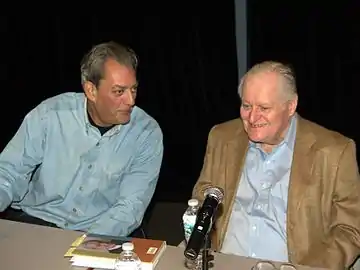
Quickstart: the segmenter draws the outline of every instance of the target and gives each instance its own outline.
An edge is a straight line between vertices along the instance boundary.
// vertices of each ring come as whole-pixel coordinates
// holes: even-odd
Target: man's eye
[[[118,95],[122,95],[124,92],[124,90],[117,90],[114,92]]]
[[[242,107],[247,110],[248,109],[250,109],[250,105],[244,104],[242,104]]]
[[[260,107],[260,110],[263,111],[267,111],[271,108],[265,107]]]

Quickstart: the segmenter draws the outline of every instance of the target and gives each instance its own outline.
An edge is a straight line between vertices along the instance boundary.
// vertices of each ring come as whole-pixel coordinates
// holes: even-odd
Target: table
[[[70,269],[75,270],[71,265],[68,258],[64,258],[64,254],[75,239],[83,233],[73,231],[10,221],[0,219],[0,270],[66,270]],[[255,259],[231,255],[219,254],[215,254],[215,263],[214,270],[249,269],[256,263]],[[184,248],[180,247],[168,246],[165,252],[159,262],[155,270],[185,270],[183,263],[184,258],[183,254]],[[297,270],[319,270],[319,268],[313,268],[300,266]],[[85,270],[84,268],[76,268],[78,269]]]

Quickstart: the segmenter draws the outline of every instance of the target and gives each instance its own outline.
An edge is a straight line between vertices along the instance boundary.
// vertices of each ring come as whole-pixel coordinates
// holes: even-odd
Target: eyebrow
[[[264,103],[260,104],[255,104],[255,106],[264,107],[269,107],[273,106],[273,104],[267,103]],[[249,102],[245,101],[243,101],[242,104],[254,106],[254,104],[250,104]]]
[[[125,90],[125,89],[138,87],[138,83],[137,81],[134,85],[130,86],[121,85],[117,84],[113,86],[112,85],[112,89],[116,90],[117,89]]]

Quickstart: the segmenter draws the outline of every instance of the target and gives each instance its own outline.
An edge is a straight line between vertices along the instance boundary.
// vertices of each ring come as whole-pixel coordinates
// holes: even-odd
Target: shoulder
[[[71,111],[78,110],[84,108],[85,96],[83,93],[70,92],[66,92],[46,99],[41,102],[34,108],[29,112],[27,114],[24,118],[28,120],[36,118],[43,120],[47,119],[54,112],[67,111]]]
[[[132,113],[130,124],[134,127],[136,127],[142,130],[143,132],[150,133],[154,132],[162,135],[162,131],[160,126],[158,122],[151,116],[149,114],[139,107],[135,106]]]
[[[245,136],[242,122],[240,118],[236,118],[216,125],[212,127],[209,133],[209,139],[215,140],[228,141],[234,140],[240,136]]]
[[[313,149],[320,151],[324,151],[327,152],[331,150],[331,152],[337,151],[341,152],[350,144],[355,144],[353,140],[336,131],[329,129],[314,122],[307,120],[303,118],[299,117],[299,121],[298,125],[299,129],[299,133],[312,136],[314,139]]]
[[[82,93],[70,92],[66,92],[46,99],[40,103],[38,107],[40,107],[44,108],[49,111],[56,110],[54,111],[61,110],[71,110],[78,109],[79,107],[83,108],[84,107],[85,99],[85,95]]]
[[[135,141],[137,145],[141,148],[145,147],[146,148],[150,147],[151,148],[162,148],[163,142],[163,135],[162,130],[159,124],[155,119],[142,109],[136,106],[133,109],[130,122],[124,126],[124,130],[126,130],[127,136],[131,139],[129,140]]]

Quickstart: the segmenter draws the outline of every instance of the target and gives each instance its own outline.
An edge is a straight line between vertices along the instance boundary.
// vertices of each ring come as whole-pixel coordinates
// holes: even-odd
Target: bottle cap
[[[131,242],[127,242],[122,244],[122,249],[125,251],[130,251],[134,249],[134,244]]]
[[[188,201],[188,206],[189,206],[193,207],[198,205],[199,203],[200,202],[196,199],[191,199],[189,200]]]

